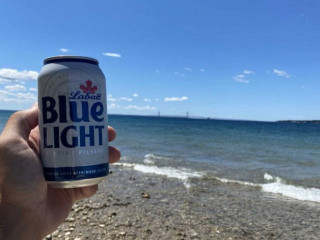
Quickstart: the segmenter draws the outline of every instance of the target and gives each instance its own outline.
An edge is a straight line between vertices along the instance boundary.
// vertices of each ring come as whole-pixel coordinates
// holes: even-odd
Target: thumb
[[[26,140],[28,140],[31,130],[37,126],[38,122],[38,107],[36,103],[34,106],[33,106],[29,109],[13,113],[9,119],[3,131],[3,135],[8,136],[20,136]]]

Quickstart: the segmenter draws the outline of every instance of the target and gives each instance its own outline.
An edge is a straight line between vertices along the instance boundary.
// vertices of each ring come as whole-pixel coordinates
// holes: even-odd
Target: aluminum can
[[[40,143],[40,158],[42,163],[44,175],[47,183],[53,187],[60,188],[72,188],[93,185],[103,180],[109,171],[108,158],[108,142],[106,88],[106,80],[97,60],[92,58],[73,56],[57,56],[45,59],[44,64],[38,78],[38,95],[39,117]]]

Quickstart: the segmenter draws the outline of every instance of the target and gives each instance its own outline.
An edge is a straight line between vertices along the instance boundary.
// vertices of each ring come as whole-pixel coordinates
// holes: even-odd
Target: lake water
[[[122,159],[120,164],[134,170],[151,174],[163,175],[183,182],[186,188],[197,188],[197,185],[206,183],[209,189],[211,181],[219,181],[226,184],[235,183],[241,186],[251,186],[265,192],[271,193],[275,196],[284,196],[303,201],[320,202],[320,125],[308,123],[301,124],[293,123],[238,121],[180,118],[109,115],[109,124],[117,130],[117,138],[113,145],[119,148],[122,153]],[[0,111],[0,130],[2,130],[6,121],[12,112],[8,111]]]

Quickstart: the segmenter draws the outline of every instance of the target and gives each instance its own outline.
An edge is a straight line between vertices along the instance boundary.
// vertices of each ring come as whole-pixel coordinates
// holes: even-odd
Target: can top
[[[46,58],[44,61],[44,65],[47,64],[53,63],[66,62],[79,62],[92,64],[97,65],[99,64],[98,60],[97,60],[93,58],[81,56],[68,56],[60,55],[62,56],[57,56]]]

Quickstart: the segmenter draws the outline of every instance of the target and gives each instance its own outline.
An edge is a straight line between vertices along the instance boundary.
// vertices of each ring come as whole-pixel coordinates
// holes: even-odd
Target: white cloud
[[[139,97],[139,96],[136,92],[135,94],[134,92],[133,97]]]
[[[132,98],[122,97],[118,100],[122,101],[126,101],[130,102],[134,100]]]
[[[108,105],[108,109],[113,109],[122,108],[120,106],[114,103],[109,103],[111,104],[108,103],[107,107]]]
[[[290,76],[286,71],[275,69],[273,69],[273,74],[277,75],[277,76],[289,78]]]
[[[187,71],[192,71],[192,69],[188,67],[183,68]]]
[[[147,98],[144,98],[144,101],[147,102],[151,102],[151,99]]]
[[[11,91],[26,91],[26,87],[25,86],[18,84],[14,84],[16,85],[9,85],[4,87],[6,90]]]
[[[245,80],[245,75],[241,74],[240,75],[236,75],[233,79],[238,82],[243,83],[249,83],[250,81],[246,79]]]
[[[1,95],[5,95],[14,96],[15,94],[8,91],[2,90],[0,88],[0,93]]]
[[[37,80],[38,74],[38,72],[34,71],[27,70],[19,71],[15,69],[6,68],[2,68],[1,70],[0,68],[0,83],[4,83],[15,82],[25,80]]]
[[[31,100],[36,101],[37,99],[37,98],[34,94],[30,93],[17,93],[18,98],[24,100]]]
[[[0,78],[0,84],[3,84],[12,83],[13,81],[3,78]]]
[[[34,94],[30,93],[13,93],[8,91],[2,90],[0,90],[0,101],[8,102],[23,103],[33,103],[37,101],[37,97]]]
[[[114,102],[118,100],[114,98],[113,98],[111,94],[110,93],[107,97],[107,101],[109,101]]]
[[[123,97],[117,98],[111,97],[113,96],[109,94],[107,97],[107,101],[112,102],[117,102],[124,101],[131,102],[134,100],[131,98]]]
[[[164,98],[164,101],[167,102],[179,102],[188,100],[188,97],[184,96],[182,97],[168,97]]]
[[[71,51],[69,49],[65,48],[60,48],[58,51],[65,53]]]
[[[103,54],[105,56],[118,58],[121,58],[121,55],[118,53],[111,53],[105,52],[101,54]]]
[[[244,69],[243,74],[249,75],[253,75],[256,73],[250,70],[245,70]]]
[[[178,72],[174,72],[173,74],[177,76],[184,77],[185,75],[186,74],[182,74]]]
[[[156,98],[153,100],[158,101],[159,101],[159,98]]]
[[[154,107],[148,106],[150,105],[145,106],[129,105],[123,108],[128,109],[132,109],[140,111],[147,110],[156,110],[156,108]]]
[[[32,91],[37,92],[38,91],[37,88],[29,88],[29,91]]]
[[[205,72],[205,69],[200,69],[201,72]]]

